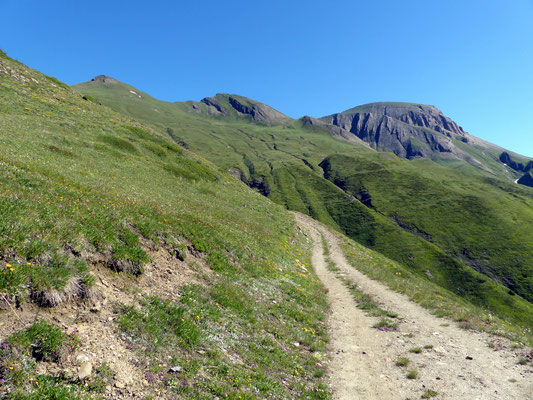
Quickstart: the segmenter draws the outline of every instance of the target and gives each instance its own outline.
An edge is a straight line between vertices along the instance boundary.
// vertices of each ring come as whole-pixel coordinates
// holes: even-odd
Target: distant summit
[[[112,83],[118,83],[119,81],[109,76],[103,75],[99,75],[90,80],[93,82]]]

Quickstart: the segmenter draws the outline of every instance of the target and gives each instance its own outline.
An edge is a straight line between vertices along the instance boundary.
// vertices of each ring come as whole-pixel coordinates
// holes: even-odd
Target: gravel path
[[[523,400],[533,399],[533,366],[517,364],[520,356],[532,350],[525,348],[512,350],[510,341],[483,333],[463,330],[450,321],[435,317],[422,307],[377,281],[370,279],[348,264],[339,246],[337,237],[319,223],[300,214],[295,214],[298,223],[314,242],[312,262],[317,274],[329,292],[331,311],[329,318],[329,333],[331,340],[329,346],[329,383],[336,399],[419,399],[429,390],[436,392],[435,399],[471,399],[475,400],[496,399]],[[369,295],[383,308],[398,313],[401,319],[400,330],[385,332],[372,328],[378,318],[368,316],[356,307],[356,303],[348,290],[334,273],[328,270],[322,247],[322,234],[327,241],[330,257],[344,278],[357,284],[359,290]],[[394,364],[398,357],[406,357],[411,361],[407,367],[399,367]],[[418,379],[407,379],[406,375],[412,368],[418,371]],[[423,349],[419,355],[408,351],[415,347]]]

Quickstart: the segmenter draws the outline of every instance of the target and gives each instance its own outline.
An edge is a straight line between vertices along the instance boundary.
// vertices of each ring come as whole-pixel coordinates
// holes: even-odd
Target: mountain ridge
[[[73,86],[82,92],[87,91],[97,94],[99,84],[106,89],[117,88],[123,85],[128,96],[146,97],[166,106],[171,105],[187,113],[232,121],[247,120],[256,124],[268,126],[285,126],[296,123],[300,128],[325,130],[339,140],[348,141],[380,151],[388,151],[406,159],[427,158],[449,162],[460,160],[498,176],[502,176],[515,183],[525,173],[508,167],[501,160],[501,155],[506,152],[516,154],[470,134],[435,106],[404,102],[377,102],[360,105],[341,112],[318,118],[304,116],[298,119],[293,119],[265,104],[255,100],[235,94],[219,93],[211,97],[205,97],[199,101],[162,102],[126,84],[102,74],[90,81]],[[533,160],[523,156],[518,156],[526,162]]]

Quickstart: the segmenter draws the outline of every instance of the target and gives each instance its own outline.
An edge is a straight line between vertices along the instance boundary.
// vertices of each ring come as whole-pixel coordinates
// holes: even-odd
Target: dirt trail
[[[527,400],[533,399],[533,368],[529,365],[518,365],[519,356],[532,350],[526,348],[511,350],[511,343],[503,338],[497,338],[484,333],[463,330],[450,321],[433,316],[426,310],[403,295],[395,292],[384,285],[367,277],[349,265],[340,248],[336,236],[318,222],[299,214],[295,214],[298,223],[311,237],[314,243],[312,262],[317,274],[329,291],[331,314],[329,318],[330,351],[329,380],[335,399],[419,399],[428,389],[437,392],[435,399],[473,399],[477,400],[494,399]],[[399,331],[383,332],[371,327],[379,319],[368,316],[358,308],[350,293],[334,273],[328,270],[322,247],[321,234],[326,239],[331,259],[340,270],[340,274],[357,285],[361,291],[371,296],[381,307],[398,313],[402,319]],[[407,357],[410,361],[409,367],[399,367],[394,364],[398,357]],[[418,379],[407,379],[406,374],[410,369],[416,369],[419,375]],[[413,354],[408,351],[416,346],[422,348],[422,354]],[[432,345],[432,349],[423,349],[427,345]]]

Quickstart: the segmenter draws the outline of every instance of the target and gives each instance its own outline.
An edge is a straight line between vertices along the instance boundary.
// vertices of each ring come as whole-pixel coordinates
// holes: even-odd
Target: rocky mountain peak
[[[459,125],[445,115],[435,106],[409,103],[399,103],[383,102],[368,104],[356,107],[343,112],[324,117],[322,121],[338,126],[352,133],[378,150],[390,151],[403,158],[412,158],[421,157],[432,158],[437,155],[464,159],[468,157],[454,145],[453,140],[468,142],[467,134]]]
[[[451,134],[464,135],[465,133],[462,127],[449,118],[444,115],[441,110],[431,105],[426,105],[407,103],[391,103],[382,102],[378,103],[373,103],[351,109],[358,112],[369,113],[380,116],[385,116],[408,124],[431,129],[449,136]]]

